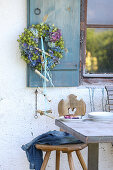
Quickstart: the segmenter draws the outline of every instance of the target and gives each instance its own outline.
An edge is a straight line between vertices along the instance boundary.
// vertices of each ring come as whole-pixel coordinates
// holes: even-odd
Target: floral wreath
[[[56,27],[53,25],[43,24],[43,23],[41,24],[33,25],[28,28],[29,29],[25,28],[23,33],[21,34],[23,35],[19,35],[19,39],[18,39],[20,51],[21,51],[21,55],[22,59],[24,59],[26,63],[30,65],[32,67],[38,70],[41,70],[43,64],[42,57],[42,51],[40,45],[41,37],[43,37],[44,45],[44,46],[46,50],[45,55],[47,59],[47,64],[48,68],[54,68],[59,62],[62,57],[63,57],[64,41],[61,34],[61,30]]]

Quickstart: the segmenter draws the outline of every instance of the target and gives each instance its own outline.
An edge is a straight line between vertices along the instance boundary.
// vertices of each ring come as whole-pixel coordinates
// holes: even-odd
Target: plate
[[[95,120],[112,120],[113,118],[113,113],[111,112],[90,112],[92,113],[88,113],[88,117]]]
[[[66,122],[69,122],[67,121],[72,122],[79,122],[83,120],[81,117],[82,116],[78,116],[77,115],[78,119],[69,119],[71,118],[67,119],[69,118],[64,118],[64,116],[60,116],[62,117],[59,117],[59,120]]]

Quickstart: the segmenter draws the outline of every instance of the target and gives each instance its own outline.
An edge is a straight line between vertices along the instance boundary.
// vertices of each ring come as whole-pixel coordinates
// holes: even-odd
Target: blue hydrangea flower
[[[34,28],[29,28],[29,29],[33,34],[35,37],[38,37],[38,30]]]
[[[48,42],[48,46],[51,48],[55,48],[55,43],[51,42]]]

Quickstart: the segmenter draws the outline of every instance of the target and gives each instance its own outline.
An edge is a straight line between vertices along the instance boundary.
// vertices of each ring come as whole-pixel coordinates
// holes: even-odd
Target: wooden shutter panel
[[[37,24],[41,22],[42,22],[43,17],[47,14],[49,15],[47,21],[48,24],[53,24],[57,27],[60,28],[64,39],[65,46],[68,50],[67,54],[64,51],[64,57],[60,60],[60,64],[55,67],[51,72],[52,72],[52,76],[53,84],[57,87],[58,87],[79,86],[79,66],[80,46],[80,0],[28,0],[28,26],[33,24]],[[27,69],[27,84],[29,87],[33,87],[42,86],[42,81],[40,77],[28,66]],[[36,15],[34,11],[35,11],[36,7],[40,9],[40,14]],[[46,86],[50,86],[49,82]]]

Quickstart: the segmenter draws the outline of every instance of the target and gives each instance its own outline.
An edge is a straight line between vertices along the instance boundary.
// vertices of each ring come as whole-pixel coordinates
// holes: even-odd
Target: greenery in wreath
[[[46,57],[47,59],[47,64],[48,68],[54,68],[59,62],[62,57],[63,57],[64,41],[61,34],[61,30],[54,26],[55,25],[41,24],[36,24],[38,25],[33,25],[28,28],[29,29],[25,28],[21,36],[20,34],[19,37],[18,41],[19,43],[19,47],[21,51],[21,56],[26,62],[28,64],[32,67],[38,70],[41,70],[42,64],[43,64],[41,56],[42,56],[42,52],[40,42],[41,37],[43,37],[44,44]]]

